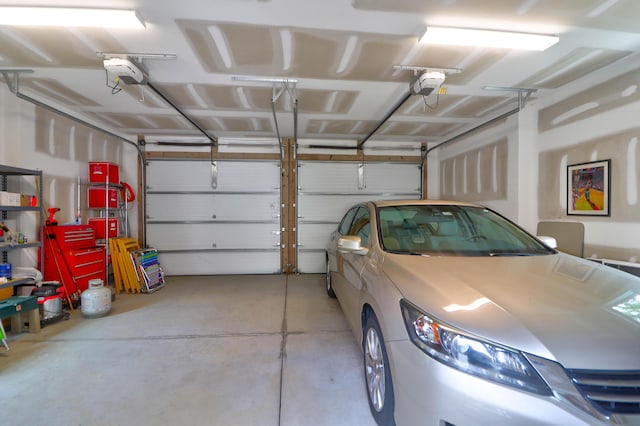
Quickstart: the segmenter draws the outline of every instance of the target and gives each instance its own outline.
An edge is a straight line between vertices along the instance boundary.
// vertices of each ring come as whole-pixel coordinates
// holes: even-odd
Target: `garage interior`
[[[485,204],[535,234],[555,236],[561,250],[640,275],[640,127],[637,122],[640,111],[640,4],[633,0],[500,0],[485,2],[454,0],[353,1],[233,0],[171,2],[164,0],[40,1],[31,6],[135,10],[142,28],[22,26],[0,10],[0,190],[36,197],[36,206],[18,212],[1,201],[0,212],[8,233],[19,232],[28,240],[18,249],[1,242],[3,264],[13,264],[14,275],[25,269],[42,269],[44,246],[41,233],[52,208],[59,227],[115,218],[117,229],[95,243],[104,246],[104,282],[113,289],[111,311],[102,318],[86,318],[77,306],[66,320],[45,324],[37,334],[4,319],[10,351],[0,350],[0,397],[14,424],[346,424],[372,424],[363,380],[361,352],[346,324],[337,301],[327,298],[324,285],[327,239],[349,206],[368,199],[450,199]],[[140,248],[156,249],[166,285],[146,294],[118,285],[110,240],[134,239]],[[498,30],[558,37],[546,50],[460,45],[437,45],[419,41],[430,27]],[[606,161],[610,168],[610,189],[605,212],[572,213],[568,166]],[[117,165],[116,207],[91,207],[89,163]],[[14,297],[19,287],[1,283],[0,298]],[[16,5],[13,1],[0,0],[0,7]]]

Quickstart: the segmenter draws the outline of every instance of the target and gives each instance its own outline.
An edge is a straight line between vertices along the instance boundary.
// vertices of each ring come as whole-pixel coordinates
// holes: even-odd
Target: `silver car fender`
[[[385,341],[396,340],[404,340],[408,338],[402,319],[400,308],[400,302],[402,295],[394,284],[384,272],[384,261],[386,254],[377,248],[371,249],[361,275],[362,287],[360,303],[361,309],[361,320],[359,330],[358,341],[362,341],[363,324],[366,319],[366,309],[370,308],[375,312],[380,324],[385,340]]]

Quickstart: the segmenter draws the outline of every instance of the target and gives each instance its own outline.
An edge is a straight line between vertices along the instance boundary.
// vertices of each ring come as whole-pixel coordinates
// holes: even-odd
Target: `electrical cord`
[[[112,95],[119,93],[122,89],[123,88],[119,87],[120,82],[119,78],[116,77],[115,81],[115,85],[110,85],[109,76],[109,74],[107,70],[105,70],[106,82],[106,86],[112,89]]]
[[[428,95],[424,95],[422,96],[425,108],[425,112],[427,108],[432,110],[437,109],[439,102],[440,97],[440,93],[436,91],[436,99],[435,104],[431,105],[428,103],[427,99]],[[420,86],[421,91],[422,89],[422,84],[423,83],[419,82]]]
[[[423,95],[423,100],[425,107],[425,111],[428,107],[428,109],[436,110],[438,107],[440,96],[439,92],[436,97],[436,100],[434,104],[432,105],[429,104],[427,100],[427,96]]]

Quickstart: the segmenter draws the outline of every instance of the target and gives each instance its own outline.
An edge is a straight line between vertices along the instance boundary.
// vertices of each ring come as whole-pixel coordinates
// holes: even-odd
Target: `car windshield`
[[[476,256],[522,256],[551,254],[556,252],[547,247],[519,227],[490,209],[474,206],[446,205],[402,205],[398,206],[380,207],[377,210],[379,229],[380,243],[385,251],[406,254]]]

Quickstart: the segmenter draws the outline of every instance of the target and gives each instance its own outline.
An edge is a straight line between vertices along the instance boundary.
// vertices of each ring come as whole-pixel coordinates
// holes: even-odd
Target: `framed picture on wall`
[[[567,166],[567,215],[573,215],[602,216],[610,216],[610,160],[604,160],[571,165]]]

